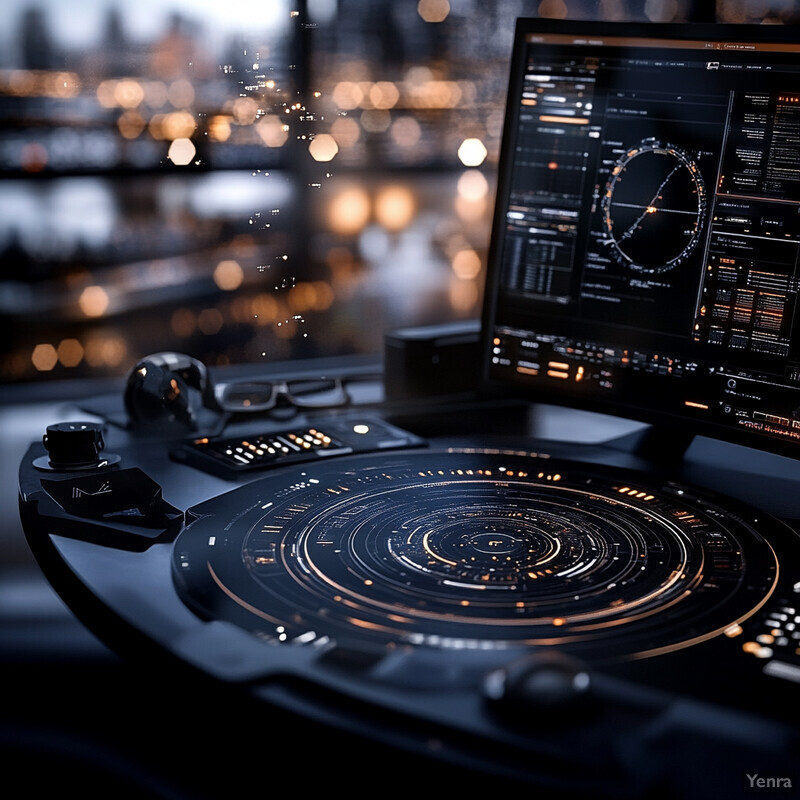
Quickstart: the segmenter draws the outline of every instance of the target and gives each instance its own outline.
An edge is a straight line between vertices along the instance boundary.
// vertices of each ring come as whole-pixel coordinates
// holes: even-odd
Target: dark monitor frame
[[[513,152],[517,144],[520,99],[525,70],[526,40],[529,35],[563,35],[567,37],[605,38],[619,36],[649,39],[677,39],[709,44],[709,50],[713,53],[713,44],[756,42],[768,48],[797,45],[798,61],[800,66],[800,35],[794,30],[780,26],[700,24],[617,23],[522,18],[517,21],[498,174],[497,195],[489,251],[481,330],[481,387],[495,397],[499,393],[539,402],[589,410],[643,422],[677,433],[689,440],[698,435],[720,439],[794,458],[800,458],[800,439],[784,440],[695,414],[691,409],[677,411],[661,401],[657,392],[635,396],[608,395],[595,391],[587,395],[563,391],[557,383],[533,382],[498,373],[492,364],[496,348],[495,332],[503,264],[504,237],[514,165]],[[800,376],[796,392],[798,431],[800,435]],[[791,345],[797,350],[797,332],[800,328],[800,308]]]

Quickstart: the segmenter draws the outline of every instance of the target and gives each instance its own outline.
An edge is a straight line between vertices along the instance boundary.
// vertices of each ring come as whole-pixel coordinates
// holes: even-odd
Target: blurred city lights
[[[215,307],[205,308],[198,314],[197,321],[198,328],[203,334],[211,336],[219,333],[222,328],[224,323],[224,319],[219,309]]]
[[[328,212],[328,225],[333,232],[339,235],[355,235],[362,231],[369,221],[371,216],[371,204],[369,196],[366,190],[356,185],[338,192],[333,198],[329,205]]]
[[[218,288],[224,291],[232,291],[238,289],[242,284],[244,277],[244,273],[240,265],[235,260],[224,260],[218,264],[214,271],[213,277],[214,281]]]
[[[561,19],[565,19],[569,12],[566,2],[563,0],[541,0],[538,9],[539,16],[547,18]]]
[[[85,316],[92,318],[103,316],[108,309],[110,300],[106,290],[96,284],[85,288],[82,292],[79,298],[78,303],[81,310]]]
[[[332,93],[332,98],[335,104],[342,110],[352,110],[359,107],[364,97],[364,93],[359,84],[353,81],[342,81],[335,86]]]
[[[374,133],[382,133],[388,130],[391,124],[392,117],[389,111],[384,109],[365,109],[362,113],[360,118],[362,126],[369,132]]]
[[[169,84],[167,94],[170,104],[177,109],[186,109],[194,103],[195,97],[195,90],[193,84],[187,79],[178,79]]]
[[[67,99],[76,97],[80,92],[82,85],[79,76],[73,72],[18,69],[8,70],[3,68],[0,72],[0,93],[18,97],[43,97],[55,99]]]
[[[149,351],[172,339],[216,363],[298,356],[296,339],[308,336],[309,352],[375,347],[375,321],[407,323],[399,316],[475,314],[484,250],[491,222],[491,171],[481,171],[499,146],[503,120],[497,77],[504,78],[507,56],[496,18],[482,3],[424,0],[405,8],[385,2],[375,14],[345,19],[336,0],[316,0],[309,4],[309,27],[328,26],[327,35],[314,35],[308,62],[297,60],[287,18],[278,29],[253,32],[253,16],[246,19],[241,39],[224,42],[196,4],[176,26],[154,22],[148,35],[131,27],[130,10],[120,24],[119,38],[103,39],[100,15],[84,32],[85,48],[41,50],[25,69],[0,68],[0,90],[22,125],[7,132],[2,157],[11,183],[38,187],[19,203],[29,229],[21,228],[21,209],[1,232],[44,297],[61,297],[36,338],[15,342],[0,364],[15,379],[73,370],[75,375],[90,375],[124,366],[129,351]],[[654,21],[686,8],[685,0],[646,0],[645,14]],[[597,16],[630,15],[627,0],[598,0]],[[558,16],[572,0],[533,0],[532,12]],[[102,204],[87,214],[83,185],[95,185]],[[55,177],[52,182],[18,180],[22,171]],[[425,265],[410,284],[404,264]],[[298,242],[296,222],[302,215],[308,238]],[[369,323],[361,311],[365,296],[373,305]],[[203,170],[163,169],[167,162],[179,167],[197,164]],[[224,16],[229,21],[242,12],[231,8]],[[460,36],[474,22],[476,36]],[[55,28],[57,17],[47,11],[47,23]],[[308,147],[309,159],[292,147]]]
[[[315,161],[322,162],[330,162],[338,153],[339,149],[335,139],[329,134],[322,133],[314,137],[309,144],[309,153]]]
[[[170,327],[173,333],[180,338],[187,338],[193,334],[196,327],[196,319],[195,315],[190,309],[184,308],[180,308],[175,310],[171,316]]]
[[[488,182],[483,173],[475,169],[471,169],[464,172],[459,178],[457,185],[457,194],[465,199],[474,201],[483,199],[487,196],[489,189]]]
[[[131,79],[117,81],[114,87],[113,97],[117,105],[129,109],[135,108],[143,102],[145,95],[143,87],[138,81]]]
[[[391,109],[398,103],[400,96],[399,90],[394,83],[387,81],[380,81],[373,84],[370,88],[368,97],[373,107],[377,109]]]
[[[463,313],[467,313],[474,309],[479,300],[479,291],[474,282],[466,281],[460,279],[455,276],[449,287],[449,300],[452,307],[457,311]]]
[[[289,127],[277,115],[268,115],[261,118],[256,125],[256,129],[257,133],[264,145],[270,148],[278,148],[283,146],[288,139],[289,131]]]
[[[401,116],[392,123],[390,134],[393,140],[399,147],[406,148],[412,148],[418,144],[422,135],[421,127],[415,118],[410,116]]]
[[[69,338],[61,341],[58,346],[57,351],[58,360],[64,367],[73,368],[79,365],[83,359],[84,353],[83,347],[77,339]]]
[[[223,142],[228,141],[231,135],[231,118],[225,115],[215,115],[208,121],[208,133],[212,141]]]
[[[458,251],[453,258],[452,263],[452,267],[453,271],[457,277],[463,280],[473,280],[478,277],[482,266],[480,257],[475,250],[470,248]]]
[[[98,369],[109,368],[113,369],[121,365],[127,358],[128,350],[125,341],[118,335],[105,331],[99,331],[86,341],[85,348],[85,360],[91,366]]]
[[[644,7],[645,14],[650,21],[655,22],[669,22],[674,20],[678,13],[678,5],[677,0],[646,0]]]
[[[35,369],[41,372],[50,371],[54,369],[58,362],[58,355],[55,347],[51,344],[37,344],[34,348],[31,357],[31,361]]]
[[[181,112],[172,112],[165,115],[159,115],[160,123],[160,135],[156,137],[168,140],[183,139],[191,137],[197,126],[194,116],[187,112],[183,111]]]
[[[458,156],[463,165],[470,167],[476,167],[481,165],[489,153],[481,140],[476,138],[467,138],[460,145],[458,151]]]
[[[235,100],[232,105],[232,115],[236,124],[241,125],[251,125],[256,121],[259,109],[258,104],[252,97],[240,97]]]
[[[403,230],[411,224],[417,209],[417,201],[413,193],[408,187],[400,185],[387,185],[379,190],[375,199],[374,210],[376,221],[385,229],[390,232],[398,232]]]
[[[457,182],[457,192],[455,200],[455,209],[459,217],[466,222],[476,222],[486,217],[489,201],[489,184],[482,172],[473,168],[464,171]]]
[[[422,19],[430,23],[438,23],[444,21],[450,13],[450,3],[446,0],[419,0],[417,8],[419,14]]]
[[[196,147],[189,138],[178,138],[173,141],[169,148],[167,156],[175,165],[184,166],[192,162],[196,154]]]
[[[131,140],[135,139],[142,134],[146,127],[146,121],[137,111],[131,110],[126,110],[119,118],[117,122],[117,126],[120,133],[125,139]]]
[[[331,133],[340,147],[348,148],[354,146],[360,138],[361,134],[361,129],[358,123],[350,117],[340,117],[334,121],[331,127]]]

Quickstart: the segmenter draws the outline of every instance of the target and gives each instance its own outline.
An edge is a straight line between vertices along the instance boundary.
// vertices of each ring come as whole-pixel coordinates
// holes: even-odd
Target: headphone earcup
[[[130,426],[134,430],[163,435],[183,435],[197,429],[196,416],[190,387],[203,394],[207,379],[204,365],[199,362],[181,354],[165,353],[146,357],[136,364],[129,375],[124,394],[124,402]]]

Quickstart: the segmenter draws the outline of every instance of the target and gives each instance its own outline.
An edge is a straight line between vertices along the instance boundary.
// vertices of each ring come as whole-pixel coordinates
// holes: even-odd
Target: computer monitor
[[[795,29],[773,26],[624,24],[520,19],[516,31],[484,305],[482,355],[486,386],[510,388],[524,396],[672,426],[796,457],[800,456],[800,96],[800,37]]]

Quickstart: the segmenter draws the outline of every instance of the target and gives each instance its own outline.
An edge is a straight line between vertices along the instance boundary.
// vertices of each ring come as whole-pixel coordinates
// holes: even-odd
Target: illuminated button
[[[769,647],[763,646],[757,642],[749,641],[744,644],[743,647],[744,652],[751,654],[758,658],[770,658],[773,654],[773,650]]]

